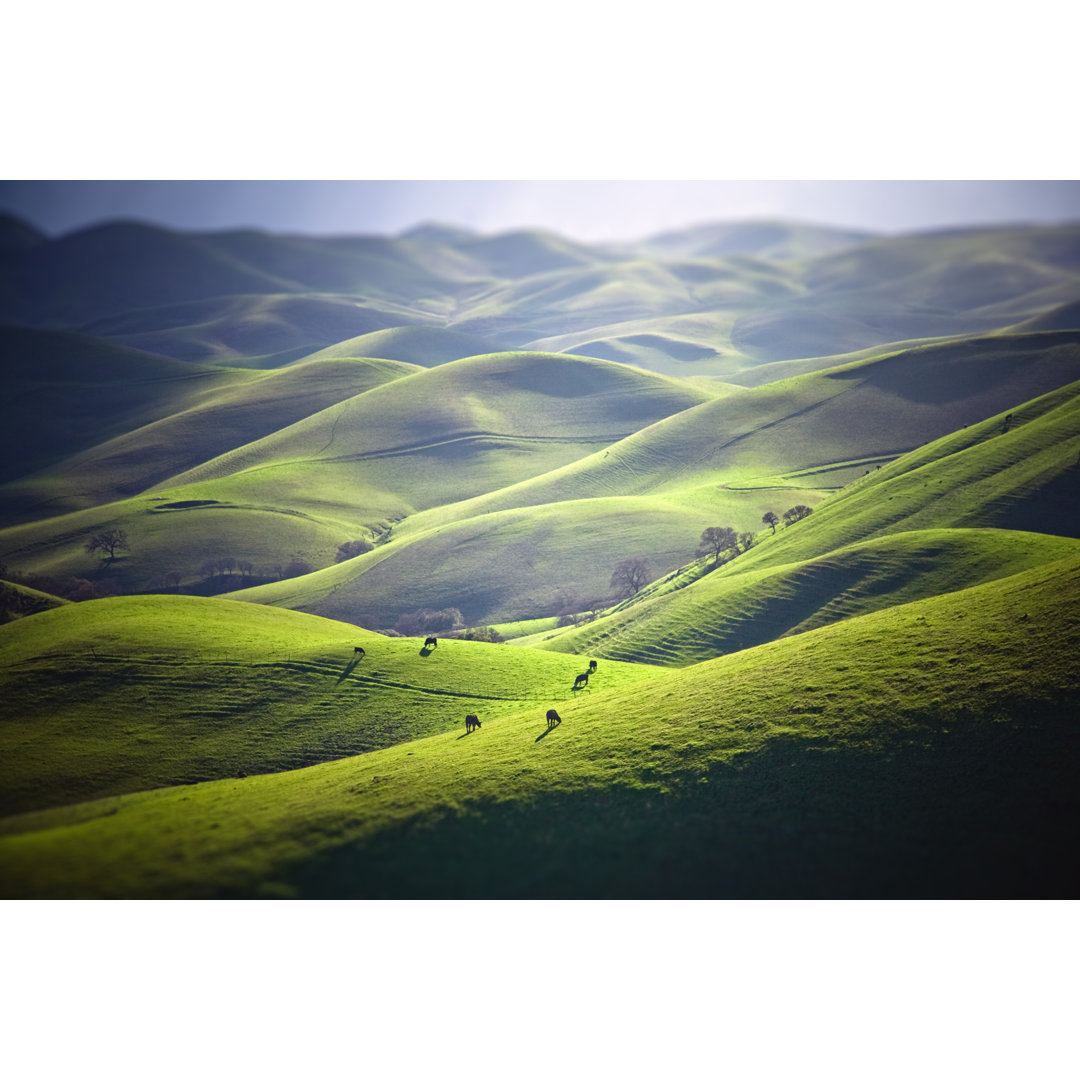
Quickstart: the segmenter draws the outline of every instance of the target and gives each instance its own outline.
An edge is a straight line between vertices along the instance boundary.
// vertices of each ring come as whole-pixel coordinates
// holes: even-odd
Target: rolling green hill
[[[445,732],[462,733],[465,713],[512,715],[523,710],[534,712],[568,700],[580,659],[445,639],[434,649],[422,649],[422,639],[385,638],[353,626],[275,608],[194,597],[119,597],[72,604],[0,628],[0,681],[7,706],[0,728],[0,815],[123,793],[247,774],[278,772]],[[650,669],[610,663],[605,670],[605,691],[612,694],[650,676]],[[353,655],[357,644],[367,650],[362,659]]]
[[[960,590],[1080,553],[1080,540],[1012,530],[978,529],[930,529],[896,534],[836,549],[813,560],[737,572],[738,566],[730,564],[727,573],[710,573],[675,591],[658,590],[657,595],[585,625],[523,638],[520,642],[575,654],[681,667],[892,606]]]
[[[5,391],[0,404],[0,482],[26,475],[79,451],[186,408],[199,392],[234,385],[243,376],[179,362],[81,335],[9,326],[0,327],[0,358],[5,378]],[[63,417],[63,423],[50,423],[52,417]]]
[[[503,351],[505,347],[490,340],[438,327],[413,325],[395,327],[365,334],[335,343],[312,354],[307,359],[334,357],[380,357],[426,367],[430,367],[468,357]]]
[[[301,296],[273,294],[267,295],[218,297],[158,308],[142,309],[87,324],[79,329],[84,333],[101,336],[128,346],[189,361],[271,367],[306,356],[336,341],[398,325],[404,319],[401,311],[387,304],[388,310],[357,302],[353,297],[311,294]],[[423,318],[418,312],[404,316],[410,320]],[[360,351],[352,356],[376,355]]]
[[[0,408],[0,573],[14,580],[0,595],[0,897],[1068,897],[1080,824],[1077,636],[1080,632],[1080,224],[874,236],[786,223],[708,224],[626,244],[585,244],[534,229],[489,236],[433,224],[396,237],[293,237],[250,231],[197,234],[119,222],[58,238],[0,222],[0,354],[7,378]],[[497,626],[513,643],[398,636],[457,609],[468,628]],[[710,525],[757,535],[736,558],[713,568],[696,551]],[[647,558],[652,581],[629,599],[613,594],[612,567],[624,558]],[[85,549],[104,530],[123,530],[129,542],[111,558]],[[773,532],[761,520],[799,503],[814,512]],[[571,689],[591,658],[600,665],[582,688]]]
[[[707,560],[641,593],[632,604],[588,626],[545,633],[522,642],[555,648],[679,665],[885,606],[966,586],[1034,561],[1060,557],[1080,536],[1076,497],[1080,476],[1080,385],[1072,384],[1015,410],[935,441],[863,476],[823,503],[811,517],[777,532],[761,531],[756,546],[702,578]]]
[[[967,590],[896,607],[645,680],[621,693],[601,693],[560,709],[563,723],[549,733],[540,709],[490,717],[480,731],[463,739],[461,730],[306,769],[124,796],[6,818],[0,825],[0,881],[4,896],[673,897],[1065,896],[1071,887],[1069,853],[1077,840],[1075,768],[1079,734],[1069,705],[1080,686],[1072,657],[1080,640],[1080,562],[1074,557]]]
[[[229,371],[219,375],[203,368],[201,380],[170,378],[185,389],[182,398],[174,391],[158,405],[147,424],[125,416],[129,429],[88,449],[82,449],[53,466],[0,487],[0,497],[8,503],[7,519],[58,512],[115,501],[145,490],[212,457],[265,436],[334,404],[414,371],[414,366],[379,360],[315,360],[268,372]],[[93,403],[111,384],[124,383],[129,376],[122,370],[113,381],[95,380],[90,398]],[[27,392],[38,396],[40,383]],[[72,391],[81,384],[65,381]]]

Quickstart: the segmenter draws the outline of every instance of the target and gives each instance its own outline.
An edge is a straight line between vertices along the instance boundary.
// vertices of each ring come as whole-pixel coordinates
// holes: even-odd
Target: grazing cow
[[[354,649],[354,655],[362,659],[366,655],[364,647],[356,646]]]
[[[425,641],[424,646],[425,648],[430,647],[437,647],[437,637],[433,636],[428,636]]]
[[[561,718],[555,709],[549,709],[546,715],[548,730],[561,723]]]
[[[590,674],[596,672],[597,668],[597,661],[591,660],[589,664],[589,670]]]
[[[575,680],[572,690],[576,691],[582,687],[586,687],[589,679],[589,672],[585,672],[578,675]]]
[[[470,733],[475,729],[480,728],[481,724],[476,714],[468,714],[465,719],[466,729],[466,733]]]

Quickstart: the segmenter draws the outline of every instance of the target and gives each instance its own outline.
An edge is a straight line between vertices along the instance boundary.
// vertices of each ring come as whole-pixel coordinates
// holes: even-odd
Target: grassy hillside
[[[363,304],[348,296],[271,294],[267,295],[217,297],[157,308],[142,309],[86,324],[80,330],[129,346],[188,361],[229,364],[258,358],[264,368],[302,357],[336,341],[394,326],[402,321],[401,313]],[[374,354],[362,352],[350,355],[365,356]]]
[[[429,367],[459,359],[502,351],[504,346],[491,340],[432,326],[397,326],[337,342],[312,354],[308,359],[332,357],[380,357],[422,366]]]
[[[865,897],[1066,896],[1072,886],[1068,853],[1078,840],[1075,776],[1080,737],[1069,706],[1080,686],[1072,656],[1080,642],[1080,560],[1072,558],[971,589],[882,611],[643,681],[629,692],[596,695],[562,709],[563,724],[548,733],[541,710],[492,717],[472,737],[453,732],[295,772],[136,794],[6,819],[0,826],[0,878],[5,896],[112,896]]]
[[[712,572],[675,591],[656,590],[656,595],[587,624],[523,638],[521,642],[576,654],[681,667],[885,608],[951,592],[1010,575],[1080,553],[1080,540],[1009,530],[979,529],[955,530],[929,529],[917,532],[897,534],[841,548],[807,561],[738,572],[739,566],[732,562],[725,573]]]
[[[5,379],[5,391],[0,403],[0,482],[25,475],[128,430],[162,418],[188,406],[195,394],[236,384],[240,376],[175,361],[107,343],[87,336],[9,326],[0,328],[0,357]],[[50,422],[56,417],[63,417],[63,424]]]
[[[657,574],[680,566],[691,557],[699,535],[710,519],[703,513],[658,500],[588,499],[474,516],[461,522],[405,536],[357,558],[301,578],[257,586],[236,595],[243,600],[280,605],[385,628],[392,627],[400,615],[425,608],[458,607],[469,626],[556,613],[574,598],[582,601],[608,595],[613,566],[618,560],[647,554]]]
[[[590,246],[534,229],[489,236],[433,225],[396,237],[284,237],[253,231],[193,234],[122,222],[55,239],[0,222],[0,312],[23,325],[0,328],[7,394],[0,406],[0,571],[19,583],[0,592],[0,897],[1067,897],[1079,827],[1076,639],[1080,633],[1080,225],[871,237],[772,221],[699,227],[631,243]],[[468,626],[498,626],[513,644],[373,634],[454,607]],[[758,534],[749,549],[714,569],[695,553],[706,526]],[[632,598],[616,602],[610,574],[621,558],[648,558],[654,580]],[[129,541],[113,558],[86,552],[88,539],[121,528]],[[774,533],[761,520],[799,503],[813,514]],[[605,610],[603,618],[559,628],[561,614]],[[373,548],[338,563],[341,545],[360,539]],[[600,664],[584,689],[570,689],[591,657]]]
[[[422,648],[422,639],[387,638],[347,625],[300,613],[218,599],[163,597],[116,597],[68,605],[0,628],[0,687],[8,707],[0,727],[0,815],[123,793],[247,774],[278,772],[444,732],[463,733],[465,713],[511,715],[523,709],[534,713],[567,700],[581,659],[446,639],[433,649]],[[612,694],[650,676],[649,668],[611,664],[605,670],[603,692]],[[353,656],[356,644],[367,650],[363,659]]]
[[[680,665],[873,609],[961,587],[1064,553],[1080,535],[1076,496],[1080,473],[1080,418],[1076,383],[1018,408],[930,443],[866,475],[818,506],[813,516],[772,534],[765,528],[751,550],[702,577],[705,560],[642,592],[630,605],[588,626],[523,638],[526,643]]]
[[[739,561],[743,570],[810,558],[874,536],[931,528],[1008,528],[1080,537],[1080,522],[1074,497],[1080,473],[1080,384],[1074,383],[922,446],[851,483],[811,517],[784,531],[784,544],[761,545]]]
[[[68,603],[65,599],[20,583],[0,580],[0,624],[13,621]]]
[[[379,360],[314,360],[279,370],[264,372],[229,372],[221,378],[209,373],[201,384],[186,383],[186,396],[169,398],[173,412],[140,425],[133,417],[130,430],[76,453],[53,466],[0,488],[0,494],[8,503],[7,521],[23,516],[40,516],[114,501],[142,492],[166,479],[232,449],[258,439],[371,388],[413,372],[414,366]]]
[[[786,261],[824,255],[854,247],[874,238],[874,234],[859,230],[846,230],[789,222],[762,220],[754,220],[729,223],[704,224],[666,232],[649,237],[643,243],[647,248],[665,256],[716,257],[737,254],[753,255],[760,258]]]
[[[259,441],[172,478],[160,488],[198,485],[199,497],[211,497],[280,502],[282,489],[290,491],[290,506],[300,510],[329,505],[355,505],[355,491],[366,486],[386,492],[407,492],[413,510],[470,497],[575,460],[596,446],[611,441],[708,398],[707,393],[649,373],[590,359],[548,354],[507,353],[454,361],[372,390]]]

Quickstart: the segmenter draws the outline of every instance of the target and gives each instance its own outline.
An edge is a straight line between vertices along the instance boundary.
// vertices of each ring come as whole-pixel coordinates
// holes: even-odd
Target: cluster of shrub
[[[0,564],[0,600],[0,622],[6,622],[47,609],[52,606],[48,599],[29,595],[12,586],[19,585],[66,600],[77,601],[101,598],[115,594],[99,584],[83,578],[9,571],[5,564]]]

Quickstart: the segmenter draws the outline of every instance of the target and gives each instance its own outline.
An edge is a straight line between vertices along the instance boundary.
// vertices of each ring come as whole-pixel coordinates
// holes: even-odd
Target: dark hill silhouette
[[[216,297],[129,312],[86,324],[79,331],[109,339],[125,345],[184,360],[227,363],[237,358],[265,357],[261,366],[274,366],[306,356],[337,341],[400,325],[402,317],[359,303],[351,297],[282,294]],[[355,352],[354,356],[372,354]]]

